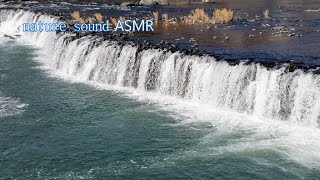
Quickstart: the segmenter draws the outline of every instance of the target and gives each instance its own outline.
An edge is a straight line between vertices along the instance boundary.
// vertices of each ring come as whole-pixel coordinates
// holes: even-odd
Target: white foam
[[[50,76],[60,78],[71,83],[84,83],[95,87],[102,90],[111,90],[130,98],[157,106],[159,110],[167,111],[177,122],[173,126],[184,126],[192,128],[194,124],[205,123],[209,123],[213,132],[202,138],[201,142],[193,147],[173,156],[182,156],[186,158],[217,156],[224,154],[235,153],[251,153],[270,150],[274,151],[286,158],[304,166],[310,168],[320,168],[320,130],[317,128],[306,126],[292,122],[280,121],[272,119],[263,118],[252,115],[244,114],[231,111],[218,110],[209,105],[202,104],[197,102],[160,94],[160,93],[140,91],[135,89],[118,86],[114,86],[83,80],[77,77],[65,75],[51,69],[46,69]],[[216,145],[216,141],[221,138],[225,139],[226,143],[222,145]]]
[[[17,99],[15,99],[8,97],[1,96],[1,93],[0,96],[0,117],[12,116],[17,115],[21,113],[26,110],[27,104],[22,103]]]

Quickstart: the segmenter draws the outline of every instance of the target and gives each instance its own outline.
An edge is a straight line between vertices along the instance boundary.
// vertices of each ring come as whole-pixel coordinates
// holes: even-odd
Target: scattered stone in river
[[[189,42],[195,42],[197,41],[193,38],[191,38],[190,37]]]

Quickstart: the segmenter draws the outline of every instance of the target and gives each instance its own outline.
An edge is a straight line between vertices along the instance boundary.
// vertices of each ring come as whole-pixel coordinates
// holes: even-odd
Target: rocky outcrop
[[[174,4],[187,4],[190,2],[187,0],[141,0],[140,3],[140,4],[147,5],[159,4],[163,5]]]
[[[215,0],[202,0],[203,3],[215,3]]]

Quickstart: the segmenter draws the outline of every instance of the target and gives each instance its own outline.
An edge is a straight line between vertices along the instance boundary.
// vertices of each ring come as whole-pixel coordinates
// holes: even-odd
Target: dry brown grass
[[[153,12],[153,16],[155,20],[155,22],[158,22],[159,18],[159,12]]]
[[[84,19],[82,18],[81,17],[80,12],[78,11],[74,11],[76,12],[70,13],[70,14],[73,19],[72,21],[74,22],[85,23]]]
[[[95,13],[94,16],[98,22],[101,22],[99,23],[103,22],[103,16],[99,13]]]
[[[111,18],[111,24],[114,26],[116,26],[118,21],[117,20],[116,18]]]
[[[202,23],[209,23],[211,22],[210,18],[206,12],[202,9],[200,8],[196,8],[198,9],[193,10],[189,16],[188,14],[187,20],[192,22],[193,23],[197,23],[195,22]]]
[[[169,21],[169,16],[166,12],[165,14],[162,14],[162,20],[165,21]]]
[[[90,17],[87,17],[86,20],[86,22],[91,24],[94,23],[94,19]]]
[[[119,19],[123,24],[126,20],[124,17],[120,16]]]
[[[270,12],[268,8],[267,10],[263,11],[264,18],[269,19],[271,17],[269,16]]]
[[[118,24],[119,20],[123,23],[121,24],[124,24],[126,20],[125,17],[120,16],[119,18],[111,18],[110,17],[111,23],[114,27]]]
[[[198,9],[193,10],[190,15],[188,15],[185,19],[186,22],[199,23],[226,23],[231,21],[235,19],[235,17],[233,11],[229,9],[224,8],[222,9],[215,9],[213,13],[213,17],[212,18],[202,9],[196,8]]]
[[[213,13],[213,19],[212,19],[214,23],[226,23],[231,21],[235,19],[234,12],[230,9],[223,8],[221,9],[215,9],[215,11]]]

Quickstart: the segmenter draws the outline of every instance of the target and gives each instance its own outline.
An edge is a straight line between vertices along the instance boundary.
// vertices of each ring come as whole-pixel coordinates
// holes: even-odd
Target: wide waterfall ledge
[[[79,37],[73,33],[46,33],[42,32],[30,33],[20,33],[17,29],[24,22],[47,22],[51,23],[58,22],[58,18],[43,14],[20,10],[1,10],[0,15],[0,32],[14,38],[28,41],[39,47],[44,54],[50,54],[49,58],[44,58],[43,63],[52,70],[69,77],[75,77],[82,80],[115,86],[125,87],[142,91],[154,92],[168,96],[180,98],[186,101],[191,101],[208,105],[213,108],[234,111],[253,115],[264,118],[268,118],[295,123],[308,126],[318,127],[320,120],[320,77],[315,70],[305,70],[297,68],[292,68],[291,64],[278,66],[267,66],[262,63],[250,63],[243,61],[233,64],[205,55],[200,56],[186,53],[179,50],[173,50],[144,45],[138,45],[117,39],[111,35],[109,39],[99,36],[87,36]]]

